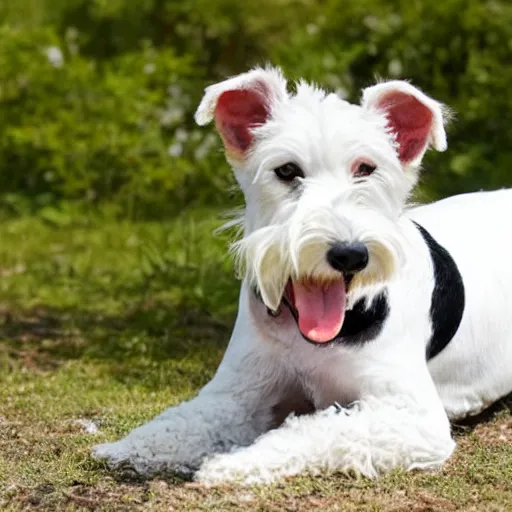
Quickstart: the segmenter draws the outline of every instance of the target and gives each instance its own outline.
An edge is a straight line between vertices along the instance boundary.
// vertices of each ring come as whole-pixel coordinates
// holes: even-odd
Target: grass
[[[36,217],[2,221],[0,229],[0,510],[241,510],[289,511],[296,510],[512,510],[512,418],[505,412],[474,429],[458,432],[458,448],[453,459],[438,473],[406,473],[398,471],[375,482],[348,479],[340,475],[318,478],[303,477],[265,488],[224,487],[211,490],[177,479],[142,481],[128,471],[111,472],[88,456],[91,445],[119,437],[170,405],[192,396],[213,374],[225,348],[236,312],[237,284],[225,252],[226,240],[213,238],[211,232],[218,224],[215,212],[190,212],[171,222],[134,223],[95,218],[57,224]],[[99,433],[90,433],[76,420],[92,420],[99,426]]]

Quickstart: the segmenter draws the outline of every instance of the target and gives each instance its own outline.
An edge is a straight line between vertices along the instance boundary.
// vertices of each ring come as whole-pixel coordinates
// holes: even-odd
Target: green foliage
[[[14,203],[19,192],[34,198],[36,205],[42,206],[62,198],[94,201],[116,198],[129,210],[137,208],[172,211],[168,193],[172,190],[177,200],[186,201],[194,190],[185,183],[198,172],[207,177],[212,173],[205,160],[194,162],[194,152],[209,152],[213,139],[196,130],[190,130],[187,121],[192,102],[188,92],[197,75],[190,57],[177,57],[172,49],[155,50],[148,42],[139,52],[125,53],[103,64],[78,54],[73,36],[68,34],[65,48],[50,30],[34,30],[29,40],[23,30],[4,27],[0,34],[3,50],[0,54],[1,112],[4,121],[0,127],[0,186],[6,202]],[[205,187],[199,192],[209,193],[209,188]]]
[[[376,0],[266,0],[246,2],[235,0],[6,0],[0,7],[0,201],[17,212],[62,210],[69,201],[91,204],[111,202],[121,214],[149,217],[174,214],[189,203],[222,204],[233,182],[214,133],[193,126],[192,115],[205,85],[264,61],[281,64],[293,79],[302,76],[332,88],[353,101],[376,76],[409,78],[428,93],[454,108],[455,120],[449,127],[449,152],[428,157],[423,192],[432,198],[461,191],[512,185],[509,169],[512,165],[512,123],[508,122],[512,108],[512,68],[509,63],[512,46],[512,6],[503,0],[392,1]]]

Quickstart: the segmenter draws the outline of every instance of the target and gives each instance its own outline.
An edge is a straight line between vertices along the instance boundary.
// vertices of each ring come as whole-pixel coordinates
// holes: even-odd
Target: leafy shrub
[[[140,51],[123,54],[102,64],[73,51],[72,38],[68,36],[66,47],[48,30],[37,31],[28,41],[25,32],[5,27],[0,34],[2,49],[0,53],[1,113],[4,121],[0,128],[0,187],[7,201],[21,191],[41,204],[64,198],[84,198],[91,201],[117,199],[129,209],[154,207],[172,211],[168,194],[172,190],[176,200],[182,203],[198,191],[185,184],[199,172],[214,184],[217,180],[211,168],[211,162],[205,163],[204,158],[216,141],[201,131],[189,129],[191,102],[188,85],[200,80],[190,58],[176,56],[172,49],[156,51],[149,43]],[[199,192],[209,191],[208,186]]]
[[[454,107],[457,121],[449,127],[449,152],[427,157],[423,191],[432,198],[460,191],[511,184],[512,148],[511,97],[512,6],[506,1],[448,0],[444,3],[372,0],[262,0],[255,2],[196,0],[22,0],[0,4],[0,200],[19,211],[31,210],[72,200],[95,204],[109,202],[116,205],[122,214],[156,216],[173,213],[192,202],[203,204],[223,203],[232,180],[214,132],[194,127],[191,117],[205,85],[268,60],[283,66],[292,77],[303,76],[329,86],[352,100],[357,100],[361,89],[373,82],[375,77],[406,77],[438,99]]]

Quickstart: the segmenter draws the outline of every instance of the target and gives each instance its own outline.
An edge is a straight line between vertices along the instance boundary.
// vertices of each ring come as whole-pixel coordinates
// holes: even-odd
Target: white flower
[[[197,147],[194,152],[195,160],[201,160],[207,156],[211,149],[217,142],[217,137],[213,133],[209,133]]]
[[[308,34],[308,35],[312,36],[317,34],[319,31],[319,29],[318,25],[311,23],[306,26],[306,30]]]
[[[64,63],[64,58],[62,52],[60,48],[55,46],[45,48],[45,52],[49,62],[56,68],[61,68]]]
[[[369,29],[375,31],[379,28],[380,23],[379,19],[375,16],[371,15],[367,15],[363,20],[364,25]]]
[[[388,67],[388,71],[390,75],[397,77],[397,76],[401,75],[403,67],[401,61],[397,59],[392,59],[389,63]]]
[[[196,161],[201,160],[206,157],[209,151],[209,149],[206,145],[202,144],[195,149],[194,153],[194,157]]]
[[[153,63],[146,63],[143,69],[145,74],[150,74],[154,73],[156,69],[156,65]]]
[[[180,128],[177,129],[175,133],[175,137],[176,141],[180,142],[184,142],[187,141],[188,137],[188,133],[185,129],[180,127]]]
[[[185,114],[184,109],[178,106],[169,106],[166,110],[162,112],[160,119],[160,123],[164,126],[169,126],[181,122]]]
[[[168,151],[168,155],[175,158],[181,156],[183,152],[183,146],[180,142],[176,142],[169,146]]]

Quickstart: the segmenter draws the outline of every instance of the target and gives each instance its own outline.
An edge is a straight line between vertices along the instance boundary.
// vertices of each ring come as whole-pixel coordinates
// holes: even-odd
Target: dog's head
[[[196,121],[202,125],[214,120],[225,147],[226,154],[246,199],[246,207],[243,221],[244,237],[233,245],[244,276],[260,293],[263,301],[271,311],[278,310],[283,299],[295,310],[301,332],[309,340],[319,343],[331,341],[341,329],[346,309],[361,291],[387,281],[400,264],[403,244],[399,219],[410,192],[417,181],[422,157],[430,145],[441,151],[446,148],[442,106],[408,83],[399,81],[381,83],[363,90],[361,105],[354,105],[311,85],[299,81],[295,94],[288,94],[286,81],[279,69],[257,69],[208,87],[196,114]]]

